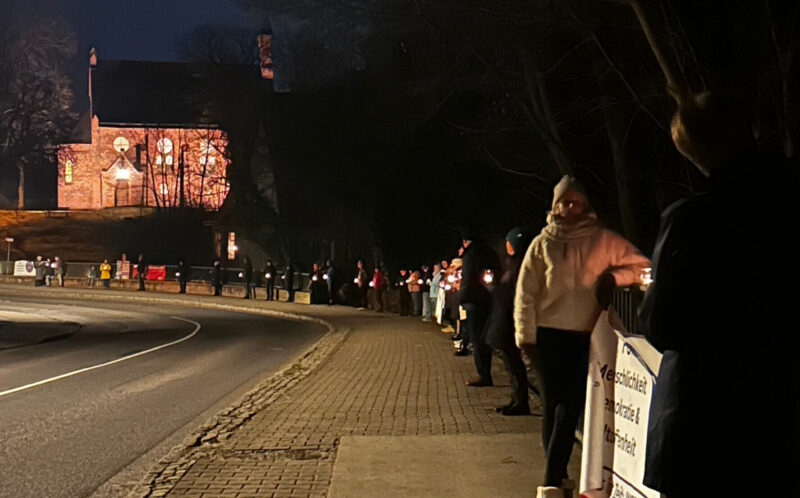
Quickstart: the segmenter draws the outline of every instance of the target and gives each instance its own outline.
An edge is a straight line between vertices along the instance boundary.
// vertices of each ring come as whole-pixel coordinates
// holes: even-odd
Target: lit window
[[[113,142],[113,147],[117,152],[122,153],[126,152],[129,148],[129,141],[125,138],[120,136],[116,138]]]
[[[207,160],[206,156],[202,156],[199,158],[199,162],[201,165],[205,165]]]
[[[167,184],[165,183],[161,183],[160,186],[159,190],[161,195],[167,195],[169,194],[169,190]]]
[[[213,140],[210,140],[202,139],[200,143],[200,150],[201,154],[206,155],[213,153],[214,149],[214,145]]]
[[[161,165],[163,161],[163,157],[161,155],[157,155],[156,158],[155,163],[156,161],[156,165]]]
[[[208,164],[210,165],[214,165],[215,163],[215,158],[214,156],[210,156],[208,159]]]
[[[235,239],[235,232],[229,232],[228,235],[227,252],[228,260],[232,260],[236,258],[236,253],[238,250]]]
[[[167,138],[160,138],[157,143],[157,150],[162,153],[167,154],[171,153],[173,149],[173,145],[171,140]]]
[[[64,177],[66,185],[67,184],[71,184],[73,180],[73,170],[72,163],[69,159],[65,163]]]
[[[168,166],[172,166],[173,164],[173,156],[171,155],[167,155],[165,158],[165,164]]]

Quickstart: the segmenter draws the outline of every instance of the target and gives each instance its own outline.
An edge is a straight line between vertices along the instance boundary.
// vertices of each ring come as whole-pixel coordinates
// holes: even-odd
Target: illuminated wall
[[[218,210],[228,193],[229,187],[226,177],[229,160],[226,154],[227,136],[219,129],[140,128],[102,127],[95,117],[92,121],[91,144],[68,144],[60,146],[58,152],[58,206],[65,209],[99,209],[118,206],[186,207],[198,207],[209,210]]]

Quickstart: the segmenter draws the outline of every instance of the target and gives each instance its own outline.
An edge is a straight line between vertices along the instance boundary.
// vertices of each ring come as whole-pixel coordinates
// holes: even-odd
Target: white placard
[[[17,260],[14,265],[14,276],[35,276],[35,267],[33,261]]]
[[[660,354],[642,337],[629,335],[609,323],[608,314],[604,313],[592,333],[584,424],[581,480],[580,488],[585,495],[595,498],[660,498],[662,494],[643,485],[647,429],[653,387],[660,363]]]

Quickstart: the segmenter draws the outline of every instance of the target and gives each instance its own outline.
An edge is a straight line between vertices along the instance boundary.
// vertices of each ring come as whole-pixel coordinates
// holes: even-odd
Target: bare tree
[[[4,20],[0,33],[0,175],[7,178],[14,170],[18,179],[17,188],[17,208],[22,209],[25,205],[25,169],[29,167],[50,163],[54,159],[56,146],[67,139],[76,119],[70,109],[72,98],[69,80],[62,70],[63,63],[75,54],[76,42],[70,27],[63,19],[44,16],[20,18],[11,8],[0,6],[0,19]]]

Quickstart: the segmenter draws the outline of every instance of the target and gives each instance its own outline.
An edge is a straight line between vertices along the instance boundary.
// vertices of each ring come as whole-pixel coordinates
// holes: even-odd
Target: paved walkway
[[[140,496],[261,496],[265,497],[436,496],[533,496],[544,469],[540,433],[541,417],[534,401],[534,416],[504,418],[493,409],[509,401],[508,381],[500,362],[495,358],[495,388],[469,388],[465,382],[474,375],[473,357],[456,357],[449,335],[417,319],[344,308],[188,296],[108,291],[108,299],[169,299],[202,306],[242,306],[254,311],[293,313],[314,317],[332,325],[331,331],[316,345],[281,372],[263,380],[238,403],[218,414],[182,445],[176,448],[140,483],[123,485],[113,493]],[[579,477],[579,452],[576,446],[570,471],[574,479]],[[65,290],[75,297],[76,289]]]

